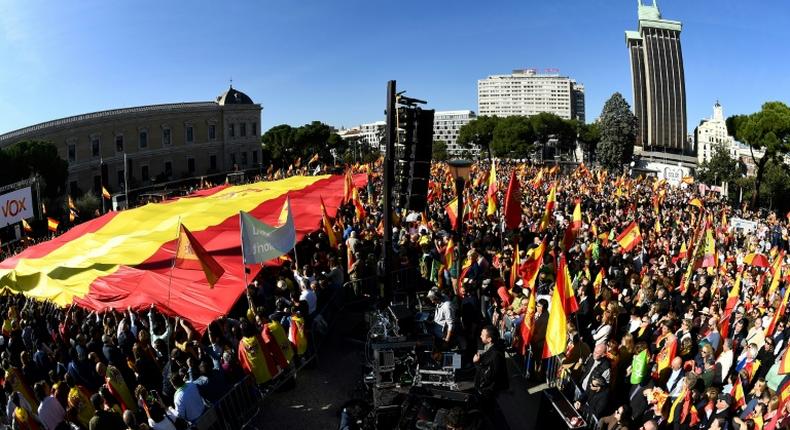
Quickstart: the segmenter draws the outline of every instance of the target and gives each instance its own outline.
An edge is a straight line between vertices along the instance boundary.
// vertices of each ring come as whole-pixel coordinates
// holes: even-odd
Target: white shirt
[[[727,351],[723,351],[719,356],[716,361],[721,365],[721,371],[722,375],[721,377],[722,383],[726,381],[729,375],[729,371],[732,366],[734,357],[734,353],[731,349]]]
[[[46,430],[54,430],[64,419],[65,415],[65,411],[57,399],[50,395],[45,398],[40,404],[38,408],[38,416]]]
[[[673,369],[671,374],[667,382],[667,389],[670,390],[669,397],[678,397],[682,391],[685,385],[685,381],[680,369],[676,370]]]
[[[300,297],[300,301],[303,300],[307,302],[308,306],[308,310],[309,314],[313,314],[316,310],[317,306],[317,297],[314,291],[308,288],[301,291]]]
[[[451,331],[455,332],[454,328],[455,320],[455,310],[453,306],[451,301],[445,300],[436,308],[434,317],[434,321],[438,326],[442,327],[444,333]]]

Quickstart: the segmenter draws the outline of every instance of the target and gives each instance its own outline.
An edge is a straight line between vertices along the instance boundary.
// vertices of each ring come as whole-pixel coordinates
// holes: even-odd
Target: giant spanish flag
[[[487,203],[487,209],[486,213],[489,217],[495,214],[497,209],[497,202],[496,195],[498,191],[498,186],[496,175],[496,171],[495,160],[491,166],[491,171],[488,178]]]
[[[273,182],[261,182],[237,186],[222,186],[200,191],[191,196],[119,212],[113,212],[79,225],[51,240],[31,247],[19,254],[0,263],[0,288],[64,306],[74,303],[92,310],[135,308],[144,308],[153,303],[166,314],[184,316],[201,332],[214,318],[227,313],[245,289],[238,212],[243,211],[270,225],[276,225],[287,193],[289,197],[298,239],[318,228],[322,215],[318,202],[323,194],[330,217],[335,214],[343,196],[344,177],[324,175],[307,177],[297,176]],[[179,217],[181,222],[189,226],[196,239],[225,271],[212,290],[202,270],[172,269],[171,299],[168,306],[168,289],[178,235]],[[354,177],[355,185],[360,186],[366,182],[365,174]],[[251,280],[261,269],[260,265],[252,265],[249,276]]]

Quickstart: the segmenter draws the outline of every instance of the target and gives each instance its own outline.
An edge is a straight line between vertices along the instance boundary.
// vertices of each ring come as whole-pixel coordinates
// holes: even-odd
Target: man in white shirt
[[[666,384],[667,391],[670,398],[673,399],[677,398],[683,390],[685,386],[685,373],[682,366],[683,364],[682,358],[676,356],[671,363],[671,372]]]
[[[732,338],[727,338],[723,340],[722,351],[716,361],[720,364],[721,372],[721,382],[725,382],[730,374],[730,370],[732,367],[734,359],[734,353],[732,349]]]
[[[456,333],[456,320],[455,309],[451,301],[436,288],[432,288],[428,294],[428,298],[436,307],[434,316],[435,330],[435,336],[441,339],[448,344]]]
[[[311,315],[316,312],[317,304],[317,297],[313,288],[317,285],[317,281],[313,281],[310,286],[302,285],[301,288],[300,301],[304,300],[308,306],[308,313]]]
[[[64,421],[65,414],[65,410],[57,399],[51,395],[50,391],[47,385],[43,382],[39,382],[34,385],[34,392],[40,403],[37,411],[39,419],[46,430],[53,430]]]

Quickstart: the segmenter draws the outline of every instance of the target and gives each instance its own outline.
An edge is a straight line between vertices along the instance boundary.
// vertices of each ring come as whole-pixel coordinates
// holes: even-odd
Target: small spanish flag
[[[700,209],[704,208],[703,207],[703,204],[701,200],[698,198],[693,198],[689,203],[689,205],[694,206]]]
[[[24,231],[28,233],[31,233],[33,230],[29,223],[24,219],[22,219],[22,226]]]
[[[77,209],[74,202],[73,198],[69,195],[67,197],[67,201],[68,207],[71,211],[72,210],[76,211]]]
[[[69,209],[69,221],[73,223],[75,220],[77,216],[76,213],[76,211],[72,209]]]
[[[220,277],[224,274],[224,270],[220,264],[212,257],[183,224],[180,224],[174,267],[182,269],[193,270],[202,270],[211,288],[213,288]]]
[[[103,186],[102,187],[102,196],[103,198],[108,200],[111,199],[111,195],[107,189]]]
[[[616,239],[622,248],[622,252],[629,252],[635,248],[642,240],[641,234],[638,223],[634,220]]]
[[[695,182],[693,177],[691,176],[685,176],[682,178],[682,182],[688,185],[692,185]]]
[[[49,231],[56,232],[58,228],[59,222],[53,218],[49,217],[48,216],[47,221]]]

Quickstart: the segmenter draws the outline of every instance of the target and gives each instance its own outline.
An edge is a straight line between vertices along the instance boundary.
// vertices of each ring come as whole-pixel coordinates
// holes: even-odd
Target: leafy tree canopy
[[[605,104],[599,121],[600,137],[601,139],[596,149],[596,156],[599,163],[606,168],[612,170],[619,170],[632,159],[637,130],[637,120],[626,101],[620,93],[614,93]]]

